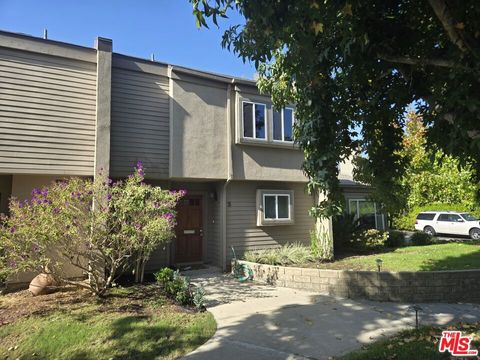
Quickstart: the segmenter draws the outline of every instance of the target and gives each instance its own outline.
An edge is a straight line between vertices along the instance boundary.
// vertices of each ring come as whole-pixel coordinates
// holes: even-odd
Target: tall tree
[[[423,1],[401,0],[344,1],[294,0],[191,0],[198,26],[208,26],[208,20],[217,25],[218,18],[228,16],[228,11],[237,11],[245,17],[245,23],[233,26],[225,31],[222,44],[246,60],[253,61],[259,74],[259,87],[263,91],[271,94],[274,105],[280,107],[290,101],[296,104],[295,138],[305,153],[303,168],[310,180],[309,188],[326,194],[327,198],[312,210],[316,216],[327,216],[335,212],[339,203],[338,163],[358,150],[369,155],[362,169],[379,191],[396,193],[406,164],[399,154],[401,147],[405,108],[415,101],[427,130],[427,146],[435,145],[447,153],[472,162],[477,178],[479,174],[480,144],[480,20],[480,7],[476,0],[433,0]]]
[[[400,154],[409,160],[402,183],[408,193],[406,201],[407,209],[437,203],[464,205],[468,209],[476,206],[475,195],[477,185],[472,181],[473,175],[472,167],[468,164],[460,166],[459,161],[451,156],[445,154],[440,150],[431,149],[427,150],[425,146],[426,141],[425,136],[426,130],[421,118],[416,114],[412,112],[407,115],[406,131],[403,143],[404,147]]]

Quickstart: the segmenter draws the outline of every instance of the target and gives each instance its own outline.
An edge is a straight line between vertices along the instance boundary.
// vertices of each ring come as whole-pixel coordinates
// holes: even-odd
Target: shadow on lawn
[[[427,260],[427,263],[421,266],[421,271],[438,271],[450,269],[467,270],[480,269],[480,244],[476,244],[471,246],[477,246],[477,251],[473,253],[459,255],[455,256],[455,255],[444,257],[443,259],[435,260]]]
[[[185,328],[173,325],[157,324],[155,319],[148,316],[126,316],[114,321],[111,325],[111,334],[104,344],[102,348],[97,349],[93,343],[92,348],[79,351],[68,358],[73,360],[96,359],[142,359],[175,358],[184,351],[185,348],[192,350],[208,340],[208,336],[200,336],[193,333],[185,332]]]

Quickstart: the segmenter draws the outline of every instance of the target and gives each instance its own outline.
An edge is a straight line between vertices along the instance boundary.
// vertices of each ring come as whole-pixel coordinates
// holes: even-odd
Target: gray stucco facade
[[[306,178],[301,170],[303,153],[290,141],[274,141],[272,131],[273,111],[269,97],[259,94],[254,82],[112,53],[112,40],[99,38],[94,49],[0,31],[0,100],[0,211],[6,211],[6,199],[10,196],[27,197],[33,184],[37,186],[65,176],[94,176],[101,168],[116,179],[129,175],[138,160],[145,164],[147,182],[166,188],[175,189],[183,188],[200,200],[203,243],[200,261],[224,268],[229,264],[231,245],[240,253],[248,249],[277,246],[290,242],[309,242],[309,233],[316,225],[306,213],[315,200],[305,193]],[[260,226],[256,220],[268,201],[276,201],[278,214],[281,200],[275,190],[287,192],[292,206],[289,210],[294,221],[279,223],[274,226]],[[242,131],[242,102],[258,103],[265,111],[263,139],[247,139]],[[156,251],[148,266],[151,271],[167,264],[175,264],[175,240],[171,245]],[[273,195],[260,204],[256,193],[260,189],[268,189]],[[331,229],[327,221],[322,226]]]

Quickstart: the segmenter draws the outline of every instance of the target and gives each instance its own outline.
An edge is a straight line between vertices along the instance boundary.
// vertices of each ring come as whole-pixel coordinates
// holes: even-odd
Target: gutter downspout
[[[172,76],[173,70],[173,66],[168,64],[167,70],[167,74],[169,85],[168,96],[169,94],[169,155],[168,184],[168,188],[171,189],[171,182],[173,171],[173,114],[174,116],[173,109],[174,102],[173,99],[174,96],[173,91],[173,80]],[[166,261],[168,265],[173,265],[173,261],[174,257],[172,254],[173,249],[171,240],[166,246],[167,257]]]
[[[233,177],[233,171],[232,146],[232,123],[231,125],[232,117],[232,85],[236,81],[233,78],[227,88],[227,156],[227,178],[223,186],[222,213],[223,217],[222,226],[222,268],[225,272],[227,269],[227,189],[229,184]]]

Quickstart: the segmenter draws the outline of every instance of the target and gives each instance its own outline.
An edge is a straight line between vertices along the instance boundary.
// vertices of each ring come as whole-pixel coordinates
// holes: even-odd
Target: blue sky
[[[0,0],[0,29],[8,31],[23,33],[41,37],[46,27],[50,39],[92,47],[96,37],[100,36],[113,39],[114,52],[150,59],[150,54],[154,53],[156,60],[194,68],[253,79],[254,65],[244,63],[232,53],[220,47],[221,36],[228,25],[242,22],[240,15],[232,14],[230,19],[222,23],[220,30],[213,25],[208,29],[196,29],[191,4],[186,0]]]

